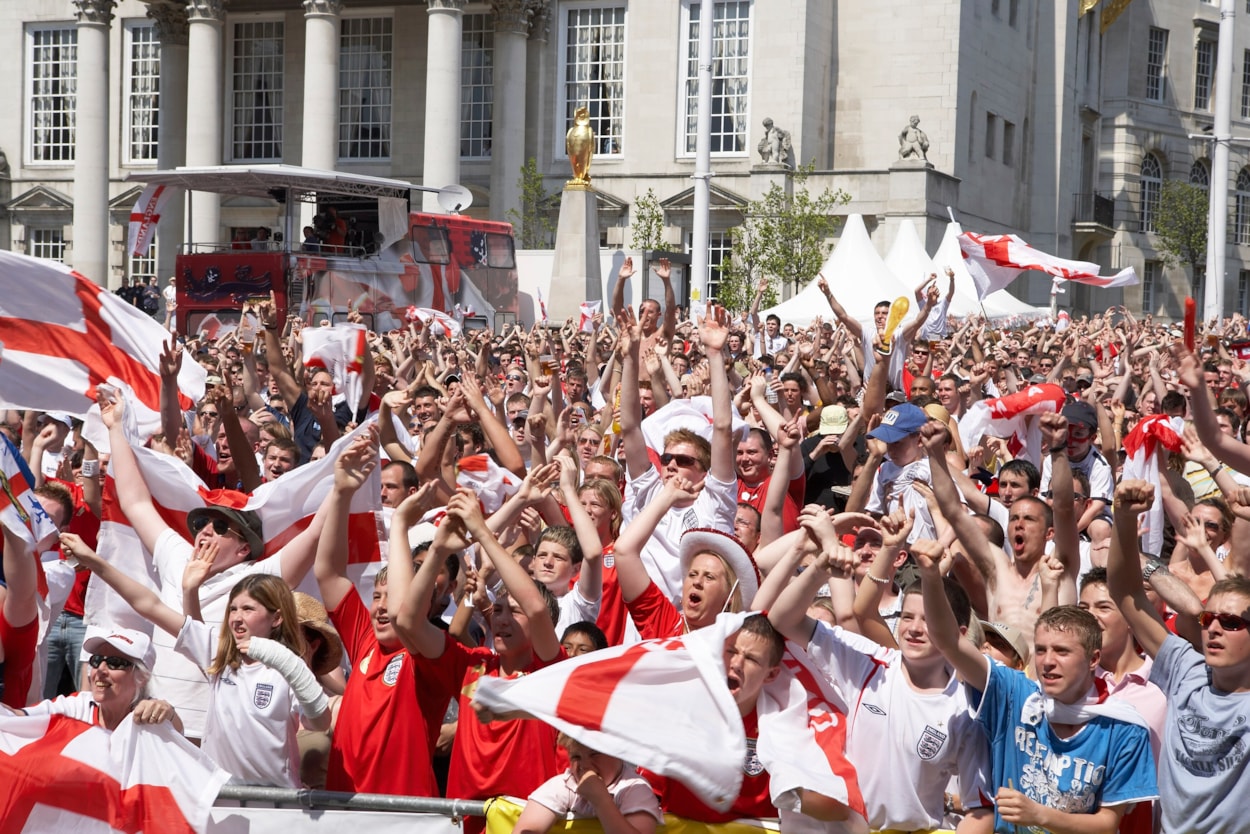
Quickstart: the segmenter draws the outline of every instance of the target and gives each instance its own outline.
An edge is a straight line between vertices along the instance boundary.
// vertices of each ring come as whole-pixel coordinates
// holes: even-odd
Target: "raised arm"
[[[676,296],[671,281],[671,268],[670,261],[666,258],[661,258],[652,269],[661,280],[664,290],[664,310],[661,328],[661,338],[666,341],[671,341],[676,331],[677,319],[677,307]]]
[[[943,549],[939,543],[928,540],[917,540],[911,544],[911,550],[920,569],[925,618],[930,639],[952,665],[965,682],[983,693],[989,680],[989,662],[970,641],[964,640],[946,593],[940,569]]]
[[[476,417],[493,449],[500,465],[517,475],[523,477],[526,471],[524,459],[507,428],[488,406],[474,375],[466,372],[462,375],[461,386],[467,404]]]
[[[641,427],[642,411],[638,382],[639,378],[639,357],[641,333],[631,310],[627,309],[621,319],[622,349],[622,372],[620,398],[621,441],[624,445],[627,471],[630,479],[636,479],[644,475],[652,466]]]
[[[77,559],[79,563],[108,585],[140,615],[171,635],[177,635],[183,627],[185,615],[164,603],[156,593],[133,579],[103,559],[75,534],[65,533],[61,535],[62,552],[68,557]],[[6,529],[6,544],[5,567],[9,568],[8,551],[9,534]],[[12,596],[12,580],[10,579],[10,588]]]
[[[313,570],[325,605],[331,610],[336,609],[346,595],[355,592],[353,584],[347,575],[349,551],[349,522],[350,506],[355,493],[366,481],[377,461],[376,438],[366,434],[340,453],[334,464],[334,484],[318,512],[321,520],[319,533],[309,545],[314,554]],[[293,583],[286,573],[287,565],[283,564],[284,578],[293,588],[303,579],[302,575]],[[308,572],[306,563],[302,572]]]
[[[827,282],[822,273],[818,279],[818,287],[825,297],[827,302],[835,315],[846,329],[849,335],[858,343],[862,341],[863,333],[861,324],[847,313],[840,303],[835,299],[830,290]]]
[[[1114,527],[1108,559],[1108,591],[1120,610],[1141,647],[1153,658],[1167,637],[1168,631],[1144,594],[1140,553],[1138,549],[1138,516],[1153,505],[1154,487],[1146,481],[1123,481],[1116,489],[1113,504]]]
[[[179,402],[178,376],[182,365],[182,352],[172,339],[163,346],[159,361],[159,368],[161,381],[160,396],[161,429],[171,445],[175,442],[181,429],[186,428]]]
[[[560,467],[560,488],[583,556],[577,584],[578,591],[585,600],[592,601],[601,599],[603,582],[602,546],[595,524],[581,503],[577,493],[578,466],[571,457],[562,455],[555,458]]]
[[[645,507],[623,528],[614,548],[614,559],[618,580],[624,601],[628,603],[637,598],[653,583],[641,559],[641,553],[664,515],[676,502],[683,499],[692,500],[702,490],[703,485],[692,486],[685,478],[673,477],[663,488],[653,501]]]
[[[761,527],[760,542],[766,543],[778,538],[784,532],[783,511],[790,484],[794,477],[802,474],[802,456],[799,446],[802,436],[800,425],[800,417],[796,415],[794,419],[781,426],[779,431],[774,476],[770,479],[761,516]],[[798,473],[794,472],[797,465]]]
[[[933,492],[945,517],[971,560],[985,577],[990,590],[997,586],[997,557],[992,546],[973,518],[968,515],[959,499],[957,488],[950,476],[946,459],[946,427],[930,422],[921,428],[921,438],[929,457]]]
[[[387,593],[388,605],[399,641],[410,651],[421,656],[437,659],[445,650],[444,632],[430,621],[429,615],[436,577],[447,555],[463,545],[463,525],[460,519],[449,515],[438,525],[434,542],[414,577],[413,560],[408,543],[408,530],[419,521],[426,510],[432,491],[428,485],[404,500],[392,516],[387,565]]]
[[[3,598],[3,611],[5,619],[12,628],[20,628],[33,622],[38,615],[37,592],[37,574],[36,555],[24,540],[6,526],[0,525],[3,532],[4,549],[2,562],[8,591]],[[0,658],[3,658],[3,647],[0,647]]]
[[[729,332],[727,325],[719,319],[725,314],[719,310],[699,322],[699,336],[707,356],[713,415],[713,433],[711,443],[711,476],[722,482],[736,481],[735,454],[736,450],[732,429],[732,395],[725,367],[723,351]]]
[[[1055,552],[1063,566],[1063,575],[1059,582],[1059,604],[1076,604],[1076,585],[1080,569],[1079,541],[1074,501],[1075,488],[1070,464],[1067,454],[1067,439],[1068,421],[1060,414],[1051,413],[1040,416],[1043,447],[1048,451],[1052,465],[1051,488],[1053,503]]]
[[[146,550],[150,553],[154,551],[157,539],[170,527],[156,509],[141,472],[123,427],[125,407],[119,393],[100,394],[99,403],[102,420],[109,431],[113,480],[119,503],[132,527]]]
[[[278,322],[277,305],[271,292],[270,300],[259,305],[258,312],[262,325],[267,359],[271,376],[278,385],[279,392],[289,408],[293,407],[300,395],[304,390],[287,365],[282,349]]]

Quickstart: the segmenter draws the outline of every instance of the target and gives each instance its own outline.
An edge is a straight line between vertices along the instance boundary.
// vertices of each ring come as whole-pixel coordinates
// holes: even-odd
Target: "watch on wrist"
[[[1146,567],[1142,570],[1142,577],[1144,581],[1149,581],[1152,575],[1161,570],[1167,573],[1167,563],[1161,559],[1153,558],[1147,561]]]

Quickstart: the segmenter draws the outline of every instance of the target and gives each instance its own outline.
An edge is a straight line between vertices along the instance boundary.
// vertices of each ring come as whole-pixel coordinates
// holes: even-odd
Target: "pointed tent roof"
[[[840,239],[822,268],[832,294],[851,317],[861,321],[871,321],[874,306],[879,302],[902,296],[911,297],[913,291],[897,278],[878,254],[870,239],[861,214],[848,215]],[[801,291],[783,303],[761,312],[761,316],[775,314],[783,321],[805,328],[818,314],[831,319],[832,313],[817,284],[817,278]]]
[[[955,271],[955,296],[951,305],[951,313],[960,316],[980,313],[983,307],[986,316],[992,318],[1003,318],[1020,315],[1033,316],[1047,315],[1048,311],[1032,306],[1002,290],[992,293],[979,303],[975,284],[965,265],[958,238],[962,230],[958,223],[952,222],[947,225],[943,239],[933,259],[933,270],[943,275],[948,266]]]
[[[902,284],[917,287],[925,277],[934,272],[933,263],[921,242],[912,218],[904,217],[900,221],[895,238],[884,260],[886,264]]]

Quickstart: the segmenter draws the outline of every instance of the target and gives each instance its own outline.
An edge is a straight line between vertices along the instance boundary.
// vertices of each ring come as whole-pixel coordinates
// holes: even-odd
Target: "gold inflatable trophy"
[[[891,304],[887,321],[882,336],[882,348],[887,353],[891,350],[893,333],[909,311],[909,300],[906,296],[896,298]]]
[[[572,167],[573,179],[566,182],[565,189],[589,190],[591,181],[589,170],[595,145],[595,136],[590,124],[588,108],[583,106],[576,108],[573,125],[566,134],[566,151]]]

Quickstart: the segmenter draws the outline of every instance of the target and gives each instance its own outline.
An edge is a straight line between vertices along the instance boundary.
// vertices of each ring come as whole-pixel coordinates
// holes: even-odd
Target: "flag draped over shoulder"
[[[1009,448],[1015,456],[1025,449],[1030,460],[1041,460],[1040,431],[1028,429],[1025,418],[1031,415],[1061,412],[1067,397],[1061,386],[1049,382],[1038,385],[1030,385],[1014,394],[1003,397],[979,401],[973,404],[959,423],[960,438],[965,449],[979,445],[982,437],[988,435],[1007,439]]]
[[[206,831],[212,804],[229,775],[175,731],[169,723],[136,726],[129,716],[112,732],[62,715],[0,716],[0,822],[0,831],[13,832],[71,831],[80,834],[112,832],[161,832],[165,834],[187,834]]]
[[[46,537],[56,533],[57,529],[38,501],[33,491],[35,479],[19,451],[6,437],[0,436],[0,494],[0,524],[21,538],[32,548]]]
[[[159,431],[160,391],[159,359],[170,333],[147,314],[60,263],[0,251],[0,407],[64,412],[83,417],[97,398],[97,386],[105,383],[132,389],[139,424],[145,436]],[[181,409],[188,409],[204,395],[207,372],[185,353],[178,379]]]
[[[343,393],[347,401],[354,408],[361,400],[363,392],[363,377],[365,354],[367,350],[367,330],[362,324],[342,323],[329,327],[308,328],[301,331],[303,350],[303,363],[306,368],[323,368],[333,376],[336,391]]]
[[[145,256],[148,250],[164,207],[175,190],[164,185],[148,184],[141,193],[130,215],[127,251],[133,256]]]
[[[1175,453],[1181,451],[1181,439],[1184,428],[1183,418],[1157,414],[1139,421],[1123,442],[1127,458],[1124,469],[1124,479],[1142,479],[1156,485],[1154,501],[1150,509],[1143,513],[1139,529],[1142,540],[1143,552],[1158,556],[1162,551],[1165,518],[1159,481],[1160,475],[1160,457],[1163,450]]]
[[[1039,271],[1049,275],[1056,281],[1073,281],[1100,287],[1121,287],[1139,283],[1135,271],[1129,267],[1111,276],[1101,276],[1099,264],[1059,258],[1033,248],[1016,235],[986,235],[962,231],[958,237],[966,266],[976,285],[979,299],[983,299],[991,293],[1005,288],[1025,271]]]

